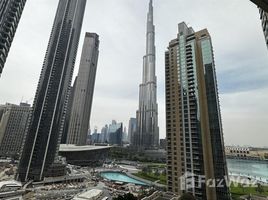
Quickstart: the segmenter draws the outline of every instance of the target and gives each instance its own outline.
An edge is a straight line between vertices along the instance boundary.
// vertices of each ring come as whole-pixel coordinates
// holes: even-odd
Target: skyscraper
[[[22,14],[26,1],[27,0],[1,0],[0,3],[0,76],[1,74],[3,69],[13,40],[16,30]]]
[[[123,133],[123,123],[118,123],[114,120],[112,120],[112,124],[109,125],[108,134],[108,139],[109,144],[114,145],[122,146],[123,142],[122,143]]]
[[[8,104],[9,103],[5,104],[7,105],[1,106],[0,110],[4,110],[2,116],[0,116],[0,156],[7,157],[12,157],[18,160],[20,151],[26,128],[30,111],[31,108],[29,104],[25,103],[21,103],[20,105]]]
[[[140,149],[147,149],[154,148],[158,147],[159,143],[159,137],[158,116],[157,93],[157,79],[155,73],[155,29],[153,21],[153,7],[152,0],[150,0],[149,7],[149,11],[147,15],[147,22],[146,45],[146,54],[143,58],[143,73],[142,84],[140,84],[139,99],[139,108],[137,112],[137,130],[134,136],[134,143],[133,145]]]
[[[33,106],[33,111],[31,115],[22,153],[18,170],[18,179],[23,182],[29,180],[39,181],[43,179],[44,176],[51,175],[48,173],[52,172],[58,164],[57,159],[59,145],[61,138],[66,112],[66,108],[68,101],[73,71],[82,24],[86,4],[86,0],[59,0],[58,8],[56,14],[43,66],[39,80]]]
[[[76,86],[74,92],[74,96],[72,108],[68,133],[67,138],[67,144],[86,145],[87,138],[87,134],[89,127],[90,117],[94,90],[96,74],[97,69],[97,65],[99,50],[99,36],[94,33],[86,33],[83,48],[77,80]]]
[[[177,38],[173,40],[169,43],[168,51],[165,54],[166,97],[166,121],[167,143],[167,179],[168,191],[180,194],[187,192],[191,192],[197,199],[216,200],[229,200],[229,190],[224,179],[227,173],[222,126],[215,67],[211,37],[206,29],[196,32],[190,27],[188,27],[184,22],[179,24],[179,30]],[[209,187],[203,182],[204,178],[206,181],[210,179],[218,181],[222,181],[223,187]],[[192,184],[189,185],[189,177]]]
[[[68,129],[69,129],[71,113],[72,109],[73,102],[75,89],[76,87],[77,78],[76,76],[74,83],[72,87],[70,87],[70,93],[67,106],[66,110],[66,114],[64,123],[62,136],[61,139],[61,144],[66,144],[67,142]]]
[[[101,130],[101,143],[108,143],[108,125],[105,125]]]
[[[136,123],[136,118],[130,118],[129,122],[128,131],[128,139],[130,144],[132,145],[134,143],[133,139],[134,141],[134,134],[136,131],[136,125],[137,121]]]
[[[268,13],[263,10],[264,9],[259,8],[260,16],[262,27],[263,30],[266,43],[267,48],[268,46]]]
[[[263,1],[265,0],[251,0],[252,2],[258,6],[260,14],[260,16],[262,27],[263,30],[266,43],[267,48],[268,46],[268,2],[267,0]]]

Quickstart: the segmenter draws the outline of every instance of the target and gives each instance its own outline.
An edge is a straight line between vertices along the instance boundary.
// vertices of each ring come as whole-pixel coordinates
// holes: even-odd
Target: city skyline
[[[192,2],[182,4],[182,1],[174,2],[154,1],[155,15],[157,56],[156,73],[158,77],[158,93],[159,115],[160,138],[165,138],[164,108],[164,52],[168,42],[176,33],[176,24],[184,20],[197,29],[207,27],[212,35],[216,60],[224,132],[225,144],[251,144],[264,147],[267,129],[265,125],[268,110],[265,105],[268,99],[267,95],[268,87],[267,79],[268,69],[266,65],[268,58],[258,10],[256,6],[250,2],[239,1],[235,2],[217,2],[212,5],[210,1],[204,2],[203,6],[199,7],[193,6],[190,13],[183,10]],[[147,10],[147,1],[119,1],[118,6],[112,11],[108,8],[114,4],[96,0],[88,3],[84,26],[81,35],[86,31],[93,31],[98,33],[103,40],[100,50],[101,54],[98,71],[101,75],[96,79],[95,98],[93,102],[92,118],[91,128],[96,125],[100,128],[112,119],[122,121],[127,125],[130,117],[134,117],[137,106],[138,90],[137,86],[140,82],[142,61],[145,45],[144,35],[146,28],[144,24]],[[52,0],[39,0],[35,2],[27,2],[17,33],[6,64],[5,70],[0,80],[0,104],[19,102],[23,96],[25,101],[33,98],[37,84],[41,66],[45,52],[50,30],[52,24],[57,2]],[[34,13],[38,14],[40,26],[37,19],[29,19]],[[199,13],[201,17],[197,19],[194,13]],[[80,43],[78,54],[79,56],[82,48]],[[35,26],[36,30],[32,29],[28,30],[30,26]],[[78,63],[76,63],[75,76],[78,69]],[[107,111],[106,115],[101,114],[103,110]],[[119,38],[123,44],[116,43]],[[167,23],[166,18],[173,18]],[[221,7],[221,12],[216,8]],[[225,13],[231,14],[226,17]],[[8,89],[4,88],[9,85]]]

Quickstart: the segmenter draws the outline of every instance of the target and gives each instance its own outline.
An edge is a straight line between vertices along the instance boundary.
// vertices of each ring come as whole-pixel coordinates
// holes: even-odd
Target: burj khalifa
[[[155,27],[153,21],[153,4],[152,0],[150,0],[149,9],[147,16],[147,22],[146,45],[146,54],[143,58],[143,72],[142,83],[139,88],[139,108],[137,112],[137,127],[136,132],[134,135],[134,145],[139,149],[153,149],[158,147],[159,141],[158,113],[157,96],[157,79],[155,73]]]

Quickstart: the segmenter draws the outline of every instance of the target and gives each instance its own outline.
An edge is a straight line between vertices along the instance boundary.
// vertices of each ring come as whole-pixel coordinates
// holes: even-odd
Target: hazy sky
[[[160,134],[161,139],[165,136],[164,54],[169,41],[177,36],[177,23],[184,21],[197,31],[204,28],[208,29],[211,35],[214,49],[218,81],[225,142],[227,145],[234,144],[245,145],[268,146],[268,53],[261,27],[258,10],[250,1],[240,0],[154,0],[155,14],[157,63],[159,118]],[[145,53],[145,40],[146,16],[149,0],[88,0],[74,75],[77,74],[83,40],[85,32],[97,32],[100,36],[100,52],[91,119],[91,127],[97,126],[99,130],[113,119],[122,122],[127,126],[130,117],[134,117],[138,106],[138,90],[142,74],[142,58]],[[28,0],[23,14],[0,81],[0,103],[19,103],[22,98],[31,102],[34,96],[57,6],[59,0]]]

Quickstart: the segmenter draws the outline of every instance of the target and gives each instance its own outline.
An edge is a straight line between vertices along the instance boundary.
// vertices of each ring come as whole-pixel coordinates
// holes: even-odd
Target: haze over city
[[[213,43],[219,90],[224,132],[225,144],[251,145],[258,146],[267,146],[267,135],[268,109],[267,105],[268,99],[268,58],[263,33],[260,27],[259,13],[254,4],[240,0],[234,1],[202,1],[202,5],[196,4],[195,0],[181,1],[170,0],[170,1],[159,0],[154,2],[156,31],[156,73],[158,80],[158,92],[159,118],[160,138],[164,138],[165,134],[164,53],[170,40],[176,37],[178,23],[184,21],[195,30],[199,30],[205,27],[209,30]],[[142,70],[142,57],[145,53],[145,24],[147,5],[144,1],[124,0],[111,1],[99,0],[90,0],[87,4],[74,76],[77,73],[82,46],[82,40],[85,31],[96,32],[100,35],[100,51],[97,76],[91,118],[91,128],[97,126],[99,130],[106,124],[110,123],[112,119],[123,122],[126,127],[130,117],[134,117],[138,108],[138,93]],[[32,0],[27,3],[9,54],[5,68],[0,80],[1,104],[8,102],[13,103],[18,103],[22,100],[32,102],[35,92],[58,2],[54,0]]]

